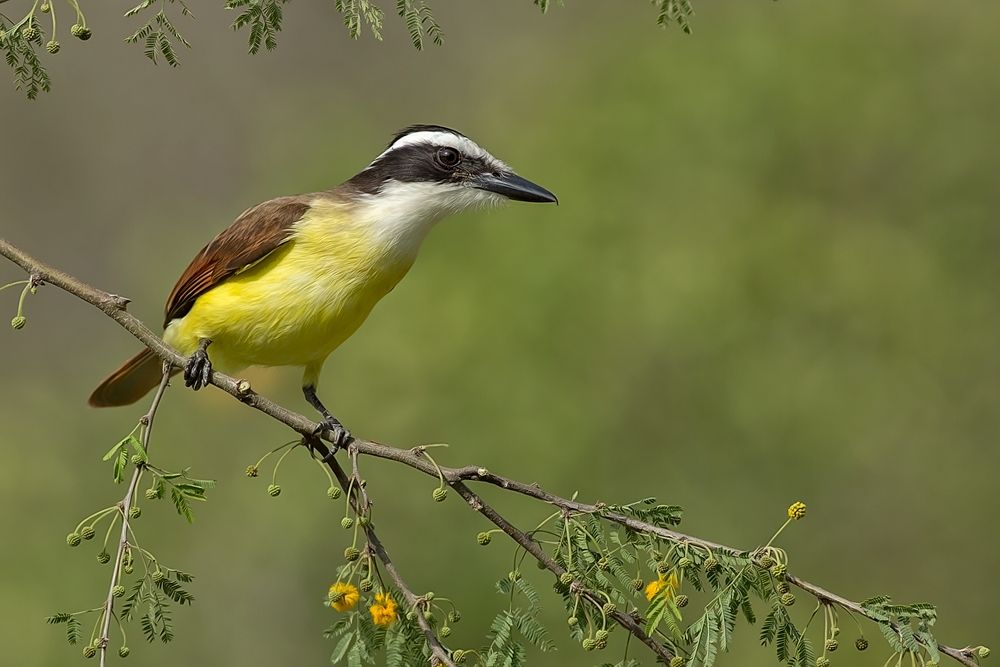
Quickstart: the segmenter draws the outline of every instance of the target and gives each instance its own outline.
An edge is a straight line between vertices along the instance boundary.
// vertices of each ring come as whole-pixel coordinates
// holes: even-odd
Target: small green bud
[[[571,617],[566,620],[570,628],[571,627],[575,627],[577,626],[579,622],[578,618],[574,617]]]
[[[663,560],[658,562],[656,566],[656,570],[658,574],[667,574],[670,570],[671,566],[667,561]]]
[[[121,648],[120,646],[118,653],[121,658],[126,658],[128,657],[130,653],[130,649],[126,646],[122,646]]]
[[[461,619],[461,614],[456,610],[454,610],[449,613],[447,617],[450,623],[458,623]]]
[[[92,31],[88,28],[80,27],[79,31],[73,36],[77,36],[81,41],[86,41],[90,39],[92,35]]]
[[[25,327],[26,322],[26,318],[23,316],[17,316],[12,319],[11,323],[12,329],[19,330]]]
[[[591,638],[587,638],[582,641],[582,646],[585,651],[593,651],[596,647],[596,641]]]
[[[80,546],[79,545],[81,542],[81,535],[75,532],[68,534],[66,540],[68,545],[72,547]]]
[[[777,584],[776,588],[777,592],[781,595],[790,592],[790,587],[788,583],[784,581],[782,581]]]
[[[685,661],[683,657],[676,654],[670,661],[670,667],[684,667]]]
[[[158,498],[158,495],[156,490],[152,488],[145,490],[145,496],[147,500],[154,500]]]
[[[342,529],[351,529],[354,525],[354,519],[350,517],[344,517],[341,522]]]
[[[259,473],[259,468],[255,465],[249,465],[246,470],[246,475],[251,478],[257,477]]]
[[[418,617],[416,612],[411,610],[411,611],[406,614],[406,619],[411,622],[412,622],[416,621]]]
[[[704,568],[707,573],[711,573],[717,571],[720,566],[719,561],[713,557],[710,557],[704,561]]]
[[[85,540],[90,540],[95,536],[96,532],[93,526],[86,526],[81,529],[80,536]]]
[[[166,578],[166,574],[161,570],[157,569],[152,576],[152,580],[154,583],[158,583],[162,581]]]
[[[816,667],[829,667],[830,663],[830,660],[824,656],[821,656],[816,659]]]
[[[134,569],[133,565],[129,564],[127,564],[123,566],[123,571],[126,575],[130,575],[133,573]]]
[[[617,611],[617,607],[614,603],[608,602],[603,605],[602,610],[603,614],[607,616],[613,615]]]
[[[602,629],[603,630],[598,630],[595,634],[595,640],[598,642],[607,641],[610,633],[606,630]]]
[[[116,585],[112,590],[112,595],[117,598],[123,597],[126,591],[124,586],[120,585]]]
[[[834,625],[831,632],[834,637],[839,636],[840,632],[840,628],[835,626]]]
[[[268,486],[267,492],[270,496],[275,497],[279,496],[281,492],[280,485],[272,484]]]
[[[835,652],[839,646],[839,642],[835,639],[826,639],[824,646],[825,650],[829,652]]]
[[[93,658],[97,653],[97,649],[91,645],[87,645],[83,650],[83,654],[85,658]]]
[[[362,515],[358,517],[358,525],[363,528],[369,526],[371,522],[370,518],[366,515]]]
[[[49,13],[51,10],[51,5],[47,2],[46,2],[41,5],[40,10],[43,13]]]
[[[541,570],[545,570],[547,569],[547,565],[543,562],[541,560],[537,560],[535,563],[537,569]]]
[[[595,643],[595,649],[598,650],[604,650],[607,646],[607,641],[605,640],[597,640]]]
[[[432,628],[436,623],[436,619],[433,613],[429,610],[423,612],[423,617]]]
[[[869,644],[867,640],[863,637],[861,637],[856,640],[855,644],[857,651],[864,651],[868,648]]]
[[[38,38],[40,34],[38,29],[31,27],[26,27],[22,32],[22,37],[27,41],[33,41]]]
[[[477,536],[477,541],[479,545],[484,546],[490,544],[491,540],[491,535],[487,532],[480,532]]]
[[[680,594],[675,597],[675,603],[678,608],[686,607],[689,602],[688,596],[684,594]]]
[[[141,456],[137,454],[133,454],[130,460],[133,465],[137,466],[144,462]]]
[[[370,578],[366,578],[361,581],[359,585],[359,589],[363,592],[370,592],[374,587],[374,581]]]
[[[430,601],[434,600],[436,596],[433,592],[429,591],[429,592],[425,593],[423,597],[426,599],[424,600]]]
[[[95,637],[92,642],[92,645],[96,648],[100,649],[102,645],[103,638],[101,637]]]
[[[520,572],[515,570],[508,573],[508,577],[510,581],[514,582],[520,580],[521,576]]]
[[[773,557],[769,555],[763,555],[757,562],[758,566],[763,569],[769,569],[777,564]]]
[[[83,27],[82,26],[78,24],[74,24],[71,28],[70,32],[74,36],[79,37],[80,33],[83,29]]]
[[[442,638],[446,638],[447,637],[451,634],[451,629],[447,626],[443,626],[439,632],[439,636]]]
[[[331,486],[328,490],[327,493],[328,498],[335,500],[339,499],[342,494],[341,488]]]
[[[459,649],[454,650],[451,655],[453,662],[460,664],[464,662],[466,657],[466,651]]]
[[[792,606],[795,602],[795,595],[789,592],[781,595],[780,600],[781,604],[785,606]]]
[[[132,506],[129,511],[129,519],[136,519],[140,517],[142,512],[140,507],[136,506]]]
[[[989,648],[985,646],[979,646],[977,651],[979,658],[988,658],[991,652]]]
[[[447,488],[443,487],[437,487],[432,493],[433,500],[437,502],[443,502],[447,497]]]
[[[694,561],[688,557],[684,557],[679,560],[678,565],[681,569],[685,571],[693,569],[695,565]]]
[[[597,563],[597,568],[603,571],[607,571],[610,567],[610,561],[606,557],[602,557]]]
[[[352,546],[345,549],[344,554],[345,559],[349,562],[357,561],[360,556],[360,551],[356,548]]]
[[[778,563],[771,567],[770,572],[775,578],[780,580],[784,578],[786,574],[787,570],[787,565],[780,563]]]
[[[334,590],[328,593],[328,598],[330,602],[334,603],[338,602],[343,598],[343,594],[339,591]]]
[[[109,562],[111,558],[109,554],[106,551],[102,551],[97,557],[98,563],[105,564]]]
[[[568,585],[572,583],[574,578],[571,573],[567,571],[560,575],[559,580],[563,585]]]
[[[632,581],[632,586],[636,591],[640,591],[644,589],[645,585],[644,581],[641,578],[637,578]]]

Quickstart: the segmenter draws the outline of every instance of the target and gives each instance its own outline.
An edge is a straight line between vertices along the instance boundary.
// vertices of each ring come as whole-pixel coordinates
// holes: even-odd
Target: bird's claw
[[[183,375],[186,386],[198,391],[201,387],[209,385],[212,372],[212,365],[207,353],[204,349],[197,349],[189,358],[185,366]]]
[[[321,436],[326,432],[330,433],[330,440],[333,445],[331,454],[345,447],[353,438],[350,432],[336,419],[332,417],[328,417],[319,423],[314,431],[314,435]]]

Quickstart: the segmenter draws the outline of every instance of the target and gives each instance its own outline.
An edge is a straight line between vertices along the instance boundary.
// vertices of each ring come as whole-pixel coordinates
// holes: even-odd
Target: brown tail
[[[102,382],[94,391],[87,402],[92,407],[115,407],[133,404],[159,384],[162,378],[162,362],[149,349],[145,349],[129,360]]]

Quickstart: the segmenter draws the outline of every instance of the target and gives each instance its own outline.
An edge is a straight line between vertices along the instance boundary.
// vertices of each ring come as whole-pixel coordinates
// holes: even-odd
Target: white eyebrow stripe
[[[509,171],[509,167],[504,163],[493,156],[473,141],[465,137],[448,132],[436,131],[417,131],[409,134],[401,138],[373,160],[372,165],[390,152],[402,147],[421,144],[452,147],[468,156],[482,159],[495,168]]]

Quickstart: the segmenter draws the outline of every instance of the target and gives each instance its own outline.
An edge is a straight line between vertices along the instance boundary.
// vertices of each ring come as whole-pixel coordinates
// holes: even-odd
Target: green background
[[[683,531],[747,549],[767,541],[793,500],[807,502],[810,515],[781,536],[795,573],[856,600],[878,594],[939,605],[939,640],[952,645],[1000,644],[996,621],[1000,410],[1000,115],[1000,7],[987,1],[697,2],[693,36],[654,27],[654,9],[641,2],[570,1],[543,17],[528,2],[433,2],[447,45],[414,52],[399,18],[387,16],[386,41],[349,40],[331,3],[291,2],[277,52],[250,57],[217,2],[175,22],[194,45],[179,70],[153,66],[122,39],[140,24],[94,2],[84,3],[95,38],[86,44],[62,35],[63,52],[47,57],[56,89],[31,103],[6,82],[0,89],[0,235],[85,281],[134,300],[129,310],[155,326],[174,279],[198,249],[249,205],[275,196],[330,187],[367,165],[395,130],[418,121],[454,126],[560,197],[559,207],[521,204],[443,222],[431,235],[414,270],[326,365],[322,396],[355,434],[402,447],[446,441],[443,464],[477,464],[565,495],[619,503],[650,495],[687,508]],[[285,459],[280,499],[266,496],[267,479],[246,479],[245,466],[290,437],[286,429],[213,389],[196,394],[174,386],[159,415],[151,454],[161,466],[220,480],[190,527],[165,503],[144,502],[138,537],[168,565],[195,573],[193,608],[173,608],[177,639],[170,645],[145,646],[137,625],[130,626],[131,664],[236,666],[325,665],[334,645],[320,636],[337,614],[319,604],[349,537],[337,526],[343,506],[325,498],[326,478],[300,455]],[[100,604],[110,570],[96,563],[97,544],[69,550],[64,538],[80,518],[121,498],[100,456],[131,429],[144,407],[99,411],[84,406],[89,390],[139,346],[100,312],[50,287],[27,302],[25,330],[0,327],[0,664],[61,666],[83,659],[43,617]],[[432,503],[433,480],[398,466],[363,461],[381,535],[413,588],[451,597],[464,613],[452,645],[478,647],[502,602],[491,583],[509,571],[512,545],[499,537],[485,550],[474,539],[487,525],[456,498]],[[585,654],[567,638],[558,601],[548,595],[545,615],[560,650],[533,659],[536,665],[585,665],[620,658],[620,638],[605,654]],[[306,414],[297,370],[249,372],[256,390]],[[881,665],[889,653],[873,625],[865,625],[873,647],[863,655],[849,648],[857,631],[847,618],[834,665]],[[759,649],[755,630],[742,627],[722,665],[775,665],[772,649]],[[546,510],[486,488],[482,493],[522,526],[534,525]],[[0,312],[14,316],[17,292],[0,294]],[[23,277],[15,267],[0,262],[0,284]],[[794,611],[803,618],[813,607],[803,593]],[[10,16],[26,9],[22,0],[1,5]],[[528,568],[543,590],[549,578]]]

